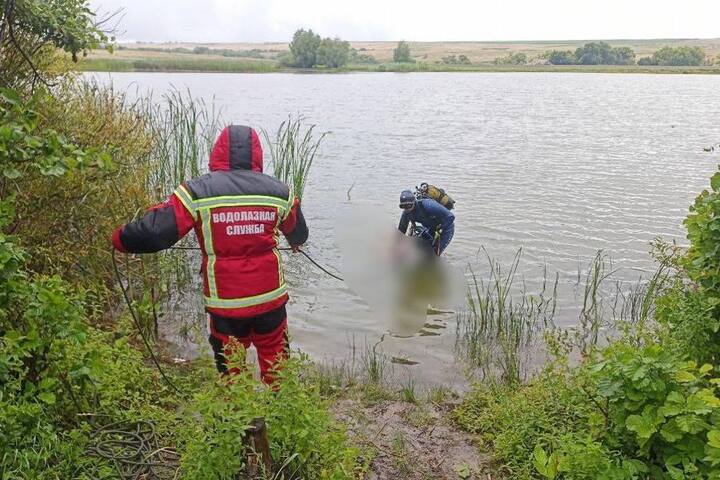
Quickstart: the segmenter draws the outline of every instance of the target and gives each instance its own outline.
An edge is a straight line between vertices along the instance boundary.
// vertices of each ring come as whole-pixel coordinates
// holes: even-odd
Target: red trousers
[[[255,317],[245,318],[230,318],[220,317],[211,314],[209,323],[210,329],[210,335],[209,340],[214,352],[217,369],[223,374],[236,372],[228,371],[226,359],[232,353],[233,345],[242,344],[246,350],[253,344],[257,351],[262,381],[270,385],[274,379],[272,372],[280,360],[287,358],[288,347],[287,326],[287,317],[285,305],[277,309]]]

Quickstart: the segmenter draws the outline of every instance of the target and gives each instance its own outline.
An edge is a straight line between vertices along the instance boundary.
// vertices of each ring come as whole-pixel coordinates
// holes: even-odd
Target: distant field
[[[357,71],[585,71],[675,73],[720,73],[720,64],[713,67],[658,67],[582,66],[562,67],[543,65],[533,65],[517,67],[500,67],[493,65],[495,59],[511,53],[525,53],[532,61],[548,50],[572,50],[592,40],[572,41],[510,42],[409,42],[415,65],[400,65],[392,63],[392,53],[398,42],[349,42],[361,53],[373,56],[382,65],[351,65],[342,70]],[[265,72],[280,71],[274,61],[280,53],[288,51],[288,43],[135,43],[124,45],[113,54],[102,51],[94,51],[79,65],[84,70],[123,71],[207,71],[230,72]],[[663,46],[697,46],[703,48],[708,56],[720,59],[720,38],[716,39],[661,40],[612,40],[607,42],[614,46],[627,46],[635,51],[637,58],[650,55]],[[224,57],[220,55],[180,53],[156,51],[183,48],[191,50],[196,47],[242,51],[256,50],[263,58]],[[444,57],[451,55],[466,55],[473,64],[468,66],[443,65],[438,63]],[[543,63],[538,59],[533,63]]]

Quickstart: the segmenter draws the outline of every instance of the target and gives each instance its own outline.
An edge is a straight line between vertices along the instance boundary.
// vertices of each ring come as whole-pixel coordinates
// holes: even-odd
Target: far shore
[[[287,43],[146,43],[120,44],[114,53],[96,50],[80,61],[79,70],[99,72],[194,72],[217,73],[336,73],[363,72],[559,72],[592,73],[667,74],[720,74],[720,39],[708,39],[605,40],[613,47],[629,47],[636,53],[636,59],[648,56],[663,46],[702,48],[712,65],[692,67],[681,66],[601,65],[548,65],[543,55],[550,50],[572,50],[583,45],[588,40],[562,41],[507,42],[409,42],[413,62],[393,63],[393,50],[398,42],[350,42],[352,47],[366,62],[353,62],[341,68],[333,69],[319,67],[304,69],[282,67],[277,59],[288,51]],[[511,54],[523,54],[529,62],[523,65],[496,64],[496,60]]]
[[[87,59],[80,62],[79,69],[86,72],[169,72],[192,73],[284,73],[307,74],[382,73],[409,73],[454,72],[458,73],[527,72],[562,73],[607,73],[630,74],[720,74],[720,65],[695,67],[681,66],[640,66],[636,65],[626,66],[600,65],[595,66],[571,65],[566,66],[554,65],[523,65],[513,66],[488,64],[484,65],[454,65],[407,63],[368,64],[352,65],[335,69],[324,68],[302,69],[281,67],[269,62],[260,62],[225,60],[217,62],[186,60],[167,62],[147,60],[104,59],[100,60]]]

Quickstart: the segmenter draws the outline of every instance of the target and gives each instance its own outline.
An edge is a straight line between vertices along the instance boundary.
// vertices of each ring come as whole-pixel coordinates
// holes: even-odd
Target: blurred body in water
[[[379,209],[359,206],[347,208],[338,219],[336,238],[342,254],[342,270],[348,287],[365,301],[387,326],[387,331],[398,336],[409,336],[418,333],[426,321],[428,306],[432,304],[433,308],[453,310],[462,300],[465,290],[462,272],[434,254],[430,244],[421,238],[401,235],[392,227],[392,219]]]

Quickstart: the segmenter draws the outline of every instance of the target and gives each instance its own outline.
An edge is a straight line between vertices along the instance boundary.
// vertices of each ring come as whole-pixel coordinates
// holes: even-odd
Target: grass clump
[[[418,396],[416,390],[416,383],[414,379],[410,377],[402,386],[400,393],[400,399],[405,402],[413,404],[418,404]]]
[[[226,377],[204,385],[196,394],[182,416],[187,420],[180,428],[181,475],[187,479],[234,479],[244,466],[242,439],[246,427],[254,417],[264,417],[267,425],[274,464],[282,469],[274,472],[266,472],[267,478],[333,479],[352,478],[356,475],[358,451],[349,445],[343,429],[330,417],[326,401],[322,398],[319,386],[302,379],[302,373],[312,367],[305,356],[292,356],[277,374],[276,388],[270,388],[253,379],[249,373]],[[239,357],[234,356],[229,359],[230,364],[237,362]]]
[[[490,378],[499,374],[503,381],[515,384],[522,379],[523,361],[523,350],[537,338],[537,333],[542,331],[552,324],[556,306],[556,294],[558,277],[556,276],[552,290],[548,290],[547,282],[543,282],[542,289],[537,294],[529,295],[523,291],[519,291],[515,285],[517,270],[522,253],[518,250],[508,270],[504,273],[499,263],[486,254],[490,274],[487,280],[480,278],[471,270],[467,299],[468,309],[458,316],[458,331],[456,348],[459,354],[468,360],[472,366],[480,368],[485,378]]]
[[[479,435],[485,445],[491,447],[495,460],[512,478],[523,479],[537,478],[532,461],[533,450],[537,444],[545,447],[561,436],[581,429],[586,423],[590,413],[589,409],[578,409],[581,404],[580,391],[575,382],[556,371],[548,369],[526,386],[508,385],[500,383],[481,384],[465,397],[461,405],[453,411],[453,417],[458,424],[469,432]]]

